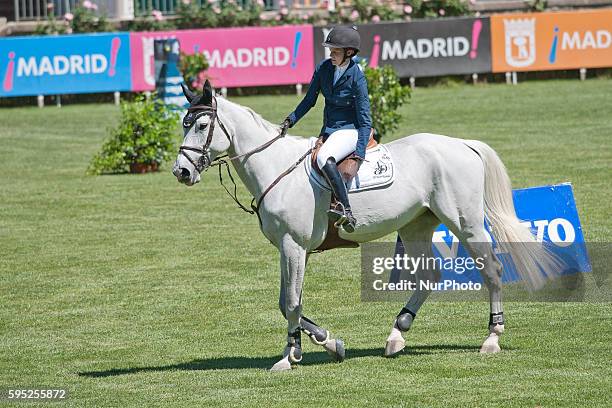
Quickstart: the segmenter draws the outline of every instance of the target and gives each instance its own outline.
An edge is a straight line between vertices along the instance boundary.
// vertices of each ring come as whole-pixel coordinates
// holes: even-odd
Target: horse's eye
[[[204,131],[205,130],[207,125],[205,124],[201,124],[203,123],[199,124],[198,130],[200,131]]]

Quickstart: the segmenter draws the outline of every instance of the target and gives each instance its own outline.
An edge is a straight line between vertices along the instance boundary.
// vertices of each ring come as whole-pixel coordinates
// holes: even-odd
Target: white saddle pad
[[[357,174],[353,179],[348,189],[349,193],[357,192],[377,188],[381,188],[392,184],[394,180],[394,166],[391,154],[384,144],[379,144],[374,148],[367,150],[365,160],[361,165]],[[325,178],[312,168],[310,156],[304,161],[307,173],[312,180],[321,187],[327,190],[331,190]],[[311,140],[311,147],[316,143],[316,137]]]

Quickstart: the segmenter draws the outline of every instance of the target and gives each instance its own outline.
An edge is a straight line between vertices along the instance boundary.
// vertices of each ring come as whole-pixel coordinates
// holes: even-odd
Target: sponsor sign
[[[491,72],[490,37],[490,18],[452,18],[444,19],[382,24],[366,24],[357,26],[361,36],[361,50],[359,56],[366,59],[369,66],[392,65],[400,77],[416,77]],[[314,27],[315,58],[317,62],[329,57],[329,50],[320,45],[332,27]]]
[[[561,274],[572,274],[578,272],[591,272],[591,266],[584,242],[584,238],[575,202],[571,184],[565,184],[513,190],[513,197],[517,216],[535,233],[537,241],[550,243],[549,247],[552,251],[564,264]],[[442,225],[434,232],[433,243],[434,255],[445,260],[457,258],[466,258],[470,255],[454,234]],[[454,267],[450,268],[442,267],[442,281],[453,281],[461,283],[479,283],[483,282],[477,267],[467,268],[463,266],[457,269],[456,264],[449,263]],[[511,259],[508,255],[497,250],[496,254],[504,266],[503,282],[510,282],[519,281],[520,277],[514,268]],[[396,247],[396,254],[403,256],[404,252],[399,236]],[[392,281],[398,280],[399,275],[396,269],[391,277]]]
[[[526,71],[587,68],[592,67],[612,67],[612,9],[601,10],[521,14],[492,15],[491,22],[493,72]]]
[[[166,32],[144,32],[131,34],[132,82],[134,91],[152,90],[155,86],[154,41],[158,39],[177,38],[180,44],[181,51],[190,54],[198,52],[204,54],[210,65],[207,75],[215,87],[259,86],[308,83],[314,70],[312,40],[312,25],[295,26],[219,29],[182,30]]]
[[[88,93],[131,90],[130,70],[129,37],[127,33],[110,33],[104,34],[5,38],[0,41],[0,70],[2,82],[0,96],[11,96]]]

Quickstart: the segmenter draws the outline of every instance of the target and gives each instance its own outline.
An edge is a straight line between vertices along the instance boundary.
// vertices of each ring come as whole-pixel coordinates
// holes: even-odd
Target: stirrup
[[[336,228],[342,228],[348,233],[354,232],[355,226],[355,220],[350,209],[346,209],[346,207],[340,202],[336,202],[333,208],[330,208],[327,212],[329,219],[333,221]]]

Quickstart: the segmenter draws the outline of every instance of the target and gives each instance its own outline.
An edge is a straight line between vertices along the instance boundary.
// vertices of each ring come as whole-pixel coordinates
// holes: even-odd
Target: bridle
[[[228,194],[238,205],[242,209],[251,214],[257,214],[260,224],[259,207],[267,193],[284,177],[290,173],[314,150],[310,147],[294,164],[278,176],[263,192],[257,201],[254,196],[251,201],[251,210],[247,209],[237,198],[237,186],[231,174],[229,166],[229,162],[245,157],[264,150],[276,141],[286,135],[287,129],[283,128],[277,136],[258,147],[246,153],[229,157],[227,154],[217,157],[213,160],[210,159],[210,146],[212,142],[215,125],[216,121],[231,144],[232,140],[227,129],[220,119],[217,113],[217,101],[213,95],[210,106],[201,104],[190,106],[187,114],[183,120],[183,127],[189,131],[197,122],[200,117],[210,115],[209,129],[206,141],[201,148],[182,145],[179,148],[179,153],[183,155],[194,167],[200,175],[210,167],[215,166],[219,166],[219,179],[220,183]],[[234,186],[233,195],[223,183],[221,169],[221,165],[225,165],[229,177]],[[201,155],[196,162],[186,151],[196,152]]]
[[[183,121],[183,127],[189,131],[193,126],[197,124],[197,120],[203,116],[210,116],[209,127],[207,138],[202,148],[182,145],[179,148],[179,153],[183,155],[194,167],[196,171],[200,174],[206,170],[211,166],[215,164],[210,158],[210,146],[212,142],[215,124],[217,122],[230,142],[231,138],[228,131],[219,118],[217,112],[217,105],[216,98],[213,97],[210,106],[206,105],[195,105],[188,108],[188,112]],[[200,154],[199,160],[195,161],[186,151],[196,152]],[[215,161],[219,160],[222,158],[216,158]]]

